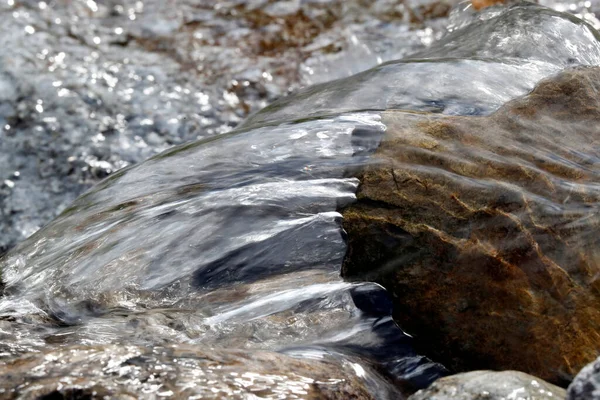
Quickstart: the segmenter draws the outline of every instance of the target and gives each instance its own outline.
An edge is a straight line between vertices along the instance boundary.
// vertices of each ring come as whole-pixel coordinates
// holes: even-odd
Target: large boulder
[[[490,117],[450,117],[392,112],[384,115],[388,130],[370,165],[359,172],[358,201],[342,210],[349,248],[343,265],[343,275],[349,280],[372,280],[385,286],[393,295],[395,320],[419,342],[422,350],[455,371],[482,369],[512,369],[527,372],[554,383],[565,384],[586,364],[595,359],[600,348],[600,256],[599,214],[600,200],[600,68],[576,68],[540,83],[530,95],[508,103]]]
[[[524,373],[516,371],[473,371],[441,378],[434,383],[428,388],[421,390],[410,397],[408,400],[494,400],[517,399],[548,400],[559,400],[565,398],[566,390]]]

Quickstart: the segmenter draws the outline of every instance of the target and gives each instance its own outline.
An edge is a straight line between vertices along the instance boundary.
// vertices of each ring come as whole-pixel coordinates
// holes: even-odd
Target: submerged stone
[[[150,348],[131,346],[106,345],[102,346],[73,346],[32,353],[0,365],[0,398],[7,399],[67,398],[71,399],[116,398],[120,399],[155,398],[185,399],[192,398],[213,399],[284,398],[355,399],[373,399],[350,364],[342,365],[328,360],[300,360],[282,354],[264,351],[252,352],[237,350],[202,349],[196,346],[185,345]]]
[[[516,399],[532,399],[539,400],[562,399],[566,396],[565,390],[561,388],[543,381],[533,376],[517,371],[503,371],[499,372],[489,371],[475,371],[466,373],[449,376],[436,381],[433,385],[412,395],[408,400],[493,400]]]
[[[490,117],[448,117],[388,112],[384,118],[388,129],[372,163],[359,173],[358,202],[343,209],[344,227],[348,235],[348,249],[342,273],[349,280],[370,280],[382,284],[393,294],[395,319],[409,333],[414,335],[422,350],[455,371],[482,369],[513,369],[530,373],[550,382],[564,384],[597,355],[600,344],[600,260],[599,256],[600,156],[597,143],[600,138],[600,68],[581,68],[569,70],[539,84],[531,94],[508,103]]]

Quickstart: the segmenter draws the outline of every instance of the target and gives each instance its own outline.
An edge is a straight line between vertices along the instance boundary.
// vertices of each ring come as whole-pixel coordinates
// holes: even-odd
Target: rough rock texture
[[[589,364],[580,371],[568,388],[568,393],[567,400],[592,400],[600,398],[600,357],[593,362]]]
[[[439,117],[393,113],[387,113],[388,133],[375,155],[376,162],[359,173],[358,202],[343,210],[349,246],[342,272],[350,280],[371,280],[383,284],[393,295],[395,304],[394,317],[406,331],[415,336],[423,351],[455,371],[482,369],[512,369],[527,372],[554,383],[566,384],[583,366],[596,358],[600,344],[600,240],[599,229],[600,182],[600,68],[572,69],[542,83],[527,97],[510,102],[490,117]]]
[[[153,349],[133,346],[76,346],[30,354],[0,365],[0,399],[31,399],[46,398],[68,399],[114,398],[121,399],[152,398],[242,399],[250,398],[331,399],[371,399],[363,383],[349,366],[345,367],[326,361],[299,360],[279,353],[208,349],[183,345]],[[90,369],[90,363],[96,366]]]
[[[548,400],[552,399],[559,400],[564,398],[566,394],[565,390],[561,388],[543,381],[533,376],[517,371],[503,371],[499,372],[489,371],[475,371],[466,373],[449,376],[438,380],[428,388],[420,391],[411,396],[408,400],[502,400],[509,399]]]

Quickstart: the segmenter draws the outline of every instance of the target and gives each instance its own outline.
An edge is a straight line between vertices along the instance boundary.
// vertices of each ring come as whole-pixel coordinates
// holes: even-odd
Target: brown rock
[[[349,247],[343,267],[344,277],[354,280],[372,280],[382,284],[392,293],[395,303],[394,317],[407,332],[413,334],[424,351],[456,371],[479,369],[513,369],[530,373],[550,382],[563,384],[599,354],[600,333],[600,165],[600,68],[572,69],[541,83],[530,95],[509,103],[490,117],[449,117],[389,112],[384,116],[389,129],[374,158],[378,161],[361,171],[358,202],[342,210]]]

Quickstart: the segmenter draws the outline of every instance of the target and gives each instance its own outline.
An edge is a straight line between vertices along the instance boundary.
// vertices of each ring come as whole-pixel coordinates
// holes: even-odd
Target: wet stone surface
[[[503,400],[507,399],[548,400],[561,400],[565,398],[566,393],[564,389],[543,381],[536,377],[517,371],[504,371],[500,372],[490,371],[475,371],[454,375],[439,379],[428,388],[411,395],[408,400]]]
[[[250,352],[201,348],[197,346],[167,346],[150,349],[142,347],[109,345],[111,346],[74,346],[34,353],[20,359],[0,365],[0,378],[3,382],[0,394],[1,399],[29,399],[52,398],[87,399],[113,398],[120,399],[152,398],[193,399],[246,399],[258,397],[268,399],[373,399],[363,383],[358,379],[352,363],[344,363],[331,359],[300,360],[282,354],[262,351]]]
[[[342,210],[349,248],[344,262],[343,275],[352,280],[363,279],[380,283],[392,293],[395,306],[394,317],[406,331],[414,335],[421,350],[456,371],[488,368],[521,370],[551,382],[565,384],[586,364],[596,358],[600,342],[600,312],[597,213],[600,197],[597,186],[599,153],[595,144],[599,137],[600,105],[600,68],[581,68],[567,71],[544,81],[529,95],[508,103],[489,117],[474,118],[464,117],[445,118],[389,112],[384,118],[388,129],[377,152],[375,165],[365,168],[359,177],[358,202]]]
[[[596,359],[596,360],[587,365],[580,371],[569,386],[567,400],[592,400],[600,397],[600,359]]]

